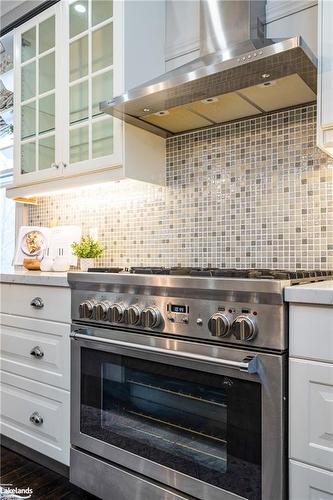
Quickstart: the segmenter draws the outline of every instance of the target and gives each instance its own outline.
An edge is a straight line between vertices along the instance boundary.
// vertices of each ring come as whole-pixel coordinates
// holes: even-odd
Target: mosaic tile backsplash
[[[333,269],[333,160],[315,147],[316,105],[310,105],[178,136],[167,140],[166,187],[160,187],[129,180],[92,187],[41,198],[38,206],[30,208],[30,225],[82,224],[84,233],[94,228],[106,249],[105,255],[98,261],[98,265],[132,266],[137,265],[247,267],[302,269]]]

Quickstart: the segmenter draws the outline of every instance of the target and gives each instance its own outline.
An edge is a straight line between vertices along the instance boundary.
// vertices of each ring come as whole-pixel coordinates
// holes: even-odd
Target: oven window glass
[[[140,359],[83,348],[81,352],[81,398],[80,421],[81,432],[117,447],[197,479],[240,495],[251,500],[259,500],[261,496],[261,385],[257,383]],[[121,455],[115,453],[115,463]]]

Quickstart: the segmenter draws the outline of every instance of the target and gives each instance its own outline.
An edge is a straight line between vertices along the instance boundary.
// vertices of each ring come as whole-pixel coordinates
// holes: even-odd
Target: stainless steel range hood
[[[267,112],[313,101],[316,99],[316,58],[300,37],[276,41],[264,38],[265,1],[249,0],[200,0],[200,57],[194,61],[110,100],[100,103],[101,110],[125,121],[156,134],[165,137],[245,117],[255,116]]]

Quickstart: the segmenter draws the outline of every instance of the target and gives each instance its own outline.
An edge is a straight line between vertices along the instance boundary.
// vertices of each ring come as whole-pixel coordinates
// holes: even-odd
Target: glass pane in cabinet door
[[[92,71],[94,72],[109,66],[113,65],[113,24],[112,22],[99,29],[95,30],[92,34]]]
[[[34,101],[21,107],[21,138],[24,139],[36,135],[36,102]]]
[[[70,60],[70,81],[74,81],[87,75],[88,73],[88,36],[84,36],[75,41],[70,44],[70,52],[69,56]]]
[[[88,80],[83,82],[75,85],[70,88],[70,123],[72,124],[76,122],[81,121],[88,118]]]
[[[107,99],[111,98],[113,95],[113,74],[112,70],[107,72],[103,73],[93,77],[92,82],[92,115],[95,116],[101,113],[99,106],[100,102]]]
[[[35,170],[36,151],[36,143],[34,142],[28,142],[30,143],[22,144],[21,147],[21,174],[25,174],[27,173],[34,172]]]
[[[92,0],[92,25],[94,26],[112,17],[113,15],[113,0]]]
[[[32,62],[23,66],[21,70],[21,101],[24,101],[33,97],[36,95],[36,62]]]
[[[50,168],[55,161],[55,138],[56,137],[52,136],[39,140],[39,152],[38,156],[39,166],[39,170],[44,170]]]
[[[55,45],[55,16],[52,16],[39,24],[39,54],[54,47]]]
[[[36,56],[36,28],[34,27],[27,31],[21,35],[21,62],[24,62]]]
[[[55,88],[55,55],[53,51],[52,53],[40,58],[39,61],[39,94],[41,94],[51,90]]]
[[[39,102],[39,134],[44,133],[55,129],[55,96],[56,95],[52,94],[47,96],[40,99]]]
[[[71,164],[82,161],[87,160],[89,155],[89,145],[88,143],[89,139],[88,130],[88,126],[77,128],[70,130],[70,162]]]
[[[71,38],[84,31],[88,28],[88,0],[80,0],[71,4],[69,10],[69,16],[70,18],[69,22],[70,28],[70,38]]]
[[[109,118],[93,122],[92,127],[92,157],[97,158],[109,155],[113,153],[113,118]]]

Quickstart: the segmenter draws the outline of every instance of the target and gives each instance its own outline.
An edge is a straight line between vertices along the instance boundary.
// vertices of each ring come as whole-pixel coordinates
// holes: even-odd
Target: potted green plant
[[[103,253],[104,249],[99,241],[90,236],[86,236],[81,238],[80,242],[73,242],[71,246],[73,251],[74,255],[80,258],[80,271],[87,271],[89,267],[93,267],[95,259],[100,257]]]

